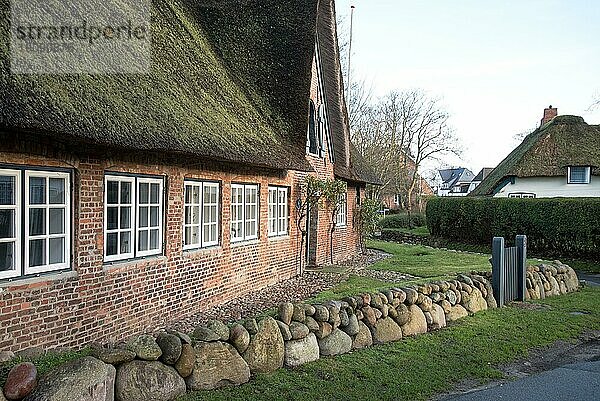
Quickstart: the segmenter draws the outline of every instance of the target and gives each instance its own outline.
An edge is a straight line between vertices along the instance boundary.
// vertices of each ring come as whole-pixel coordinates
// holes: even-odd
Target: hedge
[[[426,219],[424,214],[420,213],[411,213],[410,215],[406,213],[396,214],[385,217],[379,221],[379,226],[382,228],[411,228],[425,226],[426,224]]]
[[[435,198],[428,201],[426,214],[428,227],[431,234],[451,241],[477,245],[491,245],[493,236],[503,236],[510,244],[517,234],[527,234],[529,250],[539,255],[557,256],[600,260],[600,198],[549,198],[529,199],[495,198]]]

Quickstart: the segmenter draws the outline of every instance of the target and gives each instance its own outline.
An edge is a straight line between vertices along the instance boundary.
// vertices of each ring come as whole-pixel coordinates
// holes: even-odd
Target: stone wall
[[[272,372],[283,367],[295,367],[324,357],[346,353],[352,350],[389,342],[443,328],[449,322],[486,309],[496,307],[489,278],[476,274],[458,275],[455,280],[434,282],[421,285],[364,294],[319,304],[285,303],[280,305],[276,316],[257,320],[252,318],[229,325],[219,321],[212,321],[188,334],[174,331],[160,332],[157,336],[142,335],[131,338],[129,342],[95,347],[91,356],[68,363],[42,377],[36,387],[37,377],[34,365],[17,365],[9,374],[4,390],[10,400],[62,400],[56,396],[68,388],[69,400],[114,400],[126,401],[171,400],[185,392],[245,383],[256,373]],[[95,392],[92,398],[90,388]]]
[[[561,263],[560,261],[554,261],[551,265],[543,264],[532,266],[528,266],[526,276],[526,299],[543,299],[546,297],[564,294],[578,290],[579,285],[579,280],[575,271],[570,267]]]

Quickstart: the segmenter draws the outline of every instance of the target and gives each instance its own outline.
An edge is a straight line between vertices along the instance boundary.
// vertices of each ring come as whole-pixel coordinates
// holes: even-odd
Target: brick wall
[[[17,350],[32,346],[80,346],[92,341],[117,340],[141,331],[151,330],[230,299],[298,274],[297,256],[299,251],[298,235],[292,216],[289,236],[273,238],[267,236],[268,198],[268,184],[291,187],[289,204],[293,205],[301,174],[290,172],[286,175],[232,171],[193,170],[178,166],[86,158],[64,162],[50,158],[14,153],[0,153],[0,160],[8,164],[73,168],[74,174],[72,199],[73,209],[73,251],[71,271],[0,283],[0,349]],[[160,175],[165,177],[165,246],[164,255],[106,265],[103,261],[103,200],[105,171]],[[182,231],[184,178],[221,180],[221,245],[211,249],[182,251]],[[260,236],[258,240],[231,245],[229,240],[230,186],[231,181],[260,184]]]

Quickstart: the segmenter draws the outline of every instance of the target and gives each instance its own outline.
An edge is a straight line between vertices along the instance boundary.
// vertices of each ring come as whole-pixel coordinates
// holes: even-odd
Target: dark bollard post
[[[492,245],[492,281],[494,296],[496,299],[498,307],[504,306],[504,293],[506,276],[505,278],[504,259],[504,237],[494,237]]]
[[[520,301],[525,301],[526,283],[526,270],[527,262],[526,264],[527,252],[527,237],[524,235],[516,235],[517,259],[517,284],[518,288],[517,299]]]

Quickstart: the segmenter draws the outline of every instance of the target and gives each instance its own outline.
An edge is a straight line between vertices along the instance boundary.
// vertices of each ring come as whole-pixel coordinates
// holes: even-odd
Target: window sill
[[[10,279],[6,279],[0,280],[0,289],[12,287],[29,286],[32,284],[47,282],[58,281],[71,278],[79,276],[77,272],[73,270],[65,271],[64,270],[57,272],[51,272],[44,274],[41,273],[37,275],[31,276],[26,276],[22,278],[17,277]]]
[[[230,247],[233,248],[241,247],[251,245],[255,245],[260,243],[260,239],[259,238],[255,238],[255,239],[232,242],[231,241]]]
[[[215,246],[196,248],[184,249],[183,252],[183,256],[186,257],[194,257],[201,254],[217,252],[222,250],[222,246],[220,245],[215,245]]]
[[[269,242],[273,241],[274,242],[286,240],[288,240],[290,239],[290,235],[289,234],[285,234],[283,235],[273,235],[268,237]]]
[[[167,262],[167,257],[163,255],[153,255],[155,256],[150,256],[139,258],[110,262],[105,262],[103,265],[103,272],[111,272],[132,267],[142,263]]]

